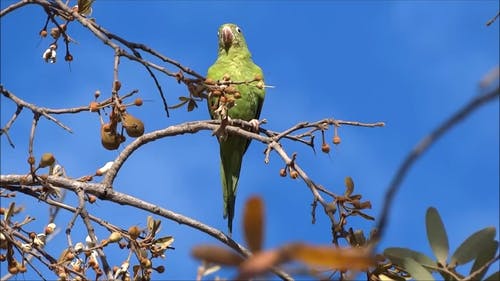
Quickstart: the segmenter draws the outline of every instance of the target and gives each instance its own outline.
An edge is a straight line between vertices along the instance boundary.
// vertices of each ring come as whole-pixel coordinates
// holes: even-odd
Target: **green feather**
[[[224,24],[219,29],[219,40],[218,57],[216,61],[208,70],[207,77],[215,81],[221,80],[225,74],[230,76],[231,81],[235,81],[239,82],[252,80],[258,75],[263,78],[262,69],[254,63],[252,59],[244,38],[239,27],[233,24]],[[250,140],[239,136],[229,135],[224,138],[219,138],[221,169],[220,169],[224,203],[224,218],[228,218],[228,224],[229,232],[232,233],[232,222],[234,217],[235,199],[243,157],[250,143]],[[235,105],[229,109],[228,116],[233,119],[240,119],[248,121],[259,118],[265,94],[265,89],[256,87],[256,83],[250,84],[241,84],[235,86],[241,97],[235,101]],[[218,118],[213,111],[213,106],[218,104],[218,97],[211,97],[208,103],[209,111],[212,119]]]

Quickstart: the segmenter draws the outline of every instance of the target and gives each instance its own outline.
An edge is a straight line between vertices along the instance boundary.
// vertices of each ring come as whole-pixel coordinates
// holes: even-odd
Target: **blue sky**
[[[498,1],[352,1],[195,2],[189,1],[97,1],[92,15],[100,25],[129,40],[143,43],[204,75],[216,58],[217,28],[225,22],[237,23],[243,31],[255,62],[263,68],[266,83],[276,87],[268,90],[261,117],[268,120],[267,128],[281,131],[301,121],[315,121],[326,117],[365,122],[385,121],[385,128],[341,127],[339,132],[343,142],[329,154],[317,153],[300,144],[283,141],[287,153],[298,152],[298,162],[314,180],[335,192],[342,193],[344,176],[353,176],[357,191],[372,202],[371,216],[379,214],[386,187],[407,153],[420,139],[478,93],[478,81],[499,62],[499,22],[487,28],[485,24],[499,9]],[[450,245],[453,250],[471,233],[488,226],[499,227],[499,104],[497,100],[482,108],[440,140],[411,170],[394,202],[387,232],[381,247],[394,246],[410,247],[432,255],[426,239],[424,218],[426,209],[432,205],[439,210],[450,236]],[[113,77],[113,52],[76,23],[68,26],[69,34],[79,43],[70,45],[74,61],[69,65],[62,60],[64,52],[61,44],[57,64],[46,64],[41,57],[51,40],[39,38],[38,33],[45,21],[43,10],[37,6],[29,6],[1,18],[1,83],[20,98],[44,107],[61,108],[88,105],[96,88],[108,97]],[[208,131],[196,134],[163,139],[140,148],[120,170],[115,188],[221,229],[226,229],[226,221],[222,219],[222,199],[219,175],[218,144]],[[237,197],[234,238],[241,242],[240,220],[243,203],[252,195],[259,194],[267,204],[265,247],[275,247],[291,241],[306,241],[317,245],[331,242],[329,219],[318,209],[317,223],[311,226],[310,207],[312,197],[305,184],[277,175],[284,162],[276,155],[272,155],[270,164],[264,165],[263,144],[252,143],[244,160]],[[40,122],[35,140],[35,156],[52,151],[71,177],[91,174],[104,163],[115,158],[119,151],[106,151],[100,145],[98,116],[93,113],[59,116],[75,133],[70,134],[44,119]],[[122,93],[138,88],[145,104],[129,111],[145,122],[147,132],[184,122],[209,118],[204,105],[189,114],[183,109],[171,111],[171,118],[166,118],[154,83],[144,68],[123,58],[120,67]],[[168,252],[162,279],[194,279],[198,263],[189,257],[190,248],[201,243],[219,243],[212,238],[174,222],[163,221],[162,234],[174,236],[176,250]],[[25,109],[9,132],[17,147],[13,150],[1,136],[1,173],[27,173],[27,147],[32,115]],[[130,208],[99,201],[90,211],[124,228],[134,224],[145,226],[147,214]],[[28,228],[38,232],[43,228],[46,205],[19,196],[15,199],[25,204],[27,213],[41,217]],[[187,91],[173,80],[158,75],[171,105]],[[15,110],[11,102],[1,97],[1,125],[5,124]],[[66,240],[62,232],[48,247],[53,250],[64,249]],[[374,224],[353,217],[351,226],[369,230]],[[72,234],[73,242],[85,239],[82,224],[78,223]],[[118,264],[126,258],[127,253],[118,251],[108,256]],[[71,216],[62,213],[56,223],[64,229]],[[221,271],[222,276],[231,277],[232,271]],[[1,1],[2,9],[14,1]],[[329,140],[334,136],[331,130],[326,135]],[[108,233],[100,229],[100,239]],[[27,280],[34,276],[27,272]]]

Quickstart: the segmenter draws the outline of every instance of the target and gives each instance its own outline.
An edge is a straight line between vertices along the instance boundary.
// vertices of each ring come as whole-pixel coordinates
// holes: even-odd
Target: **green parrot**
[[[234,100],[234,105],[231,106],[225,115],[229,118],[250,121],[254,126],[258,128],[258,123],[256,119],[259,118],[264,99],[265,93],[263,85],[263,74],[261,68],[254,63],[252,59],[243,35],[241,29],[235,24],[228,23],[222,25],[218,31],[218,56],[216,62],[208,69],[207,78],[213,81],[220,81],[229,80],[234,82],[253,81],[252,83],[246,83],[233,85],[241,96]],[[232,222],[234,217],[235,201],[236,193],[243,157],[250,143],[249,139],[243,137],[231,135],[225,135],[218,138],[220,149],[220,170],[224,203],[224,209],[223,216],[228,219],[228,225],[229,233],[232,234]],[[220,119],[225,118],[216,110],[220,105],[221,95],[214,95],[210,94],[208,103],[210,115],[212,119]]]

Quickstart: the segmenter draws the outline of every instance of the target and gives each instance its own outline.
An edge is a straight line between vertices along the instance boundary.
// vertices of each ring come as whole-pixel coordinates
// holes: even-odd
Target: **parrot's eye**
[[[236,31],[239,33],[241,33],[241,29],[238,27],[236,27]]]

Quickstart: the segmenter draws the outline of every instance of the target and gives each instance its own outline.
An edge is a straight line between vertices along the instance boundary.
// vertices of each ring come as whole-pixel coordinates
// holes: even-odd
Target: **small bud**
[[[212,79],[208,78],[205,80],[205,84],[210,85],[215,85],[215,83]]]
[[[37,236],[35,232],[30,232],[29,235],[30,239],[32,239],[32,240],[36,238]]]
[[[51,27],[50,34],[54,39],[58,39],[60,37],[61,33],[58,27],[53,27],[52,29]]]
[[[263,80],[262,79],[262,75],[260,74],[256,74],[254,78],[254,80],[259,81]]]
[[[241,97],[241,96],[240,92],[235,92],[233,95],[235,99],[240,99]]]
[[[296,170],[292,170],[290,173],[290,177],[293,179],[297,179],[299,175],[297,171]]]
[[[87,199],[90,204],[92,204],[96,202],[97,198],[96,196],[92,195],[88,195],[88,199]]]
[[[140,98],[136,98],[134,101],[134,105],[138,106],[142,106],[143,104],[143,100]]]
[[[47,30],[44,29],[40,31],[39,34],[42,38],[45,38],[48,34]]]
[[[100,95],[101,94],[100,90],[96,90],[94,94],[94,97],[97,99]]]
[[[28,162],[30,165],[34,165],[35,163],[35,158],[33,156],[29,156],[28,158]]]
[[[107,172],[113,164],[114,162],[112,161],[107,162],[103,167],[102,167],[97,170],[95,175],[97,176],[101,176]]]
[[[71,62],[73,60],[73,56],[71,54],[67,53],[65,56],[65,61]]]
[[[261,79],[260,82],[259,80],[256,86],[257,88],[262,89],[264,88],[264,83]]]
[[[219,90],[213,90],[211,93],[211,95],[215,96],[219,96],[223,93]]]
[[[45,232],[46,235],[52,234],[54,231],[56,227],[56,224],[54,223],[49,223],[45,228],[44,232]]]
[[[281,177],[285,177],[287,174],[286,169],[282,168],[283,169],[280,169],[279,173]]]
[[[333,139],[333,143],[336,145],[340,144],[341,140],[342,139],[338,136],[334,136]]]
[[[109,242],[113,243],[117,242],[121,240],[122,236],[120,232],[114,231],[116,232],[112,232],[108,238],[109,240]]]
[[[222,80],[225,81],[230,81],[230,76],[227,72],[225,75],[224,73]]]
[[[129,234],[131,239],[133,240],[137,239],[140,234],[140,230],[138,226],[131,226],[128,230],[128,234]]]
[[[115,80],[113,84],[113,90],[115,91],[119,91],[121,88],[121,82],[119,80]]]

